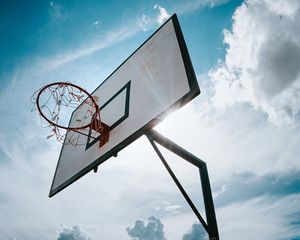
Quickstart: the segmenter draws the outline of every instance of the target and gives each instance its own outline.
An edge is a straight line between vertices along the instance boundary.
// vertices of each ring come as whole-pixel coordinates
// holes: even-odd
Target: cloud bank
[[[300,237],[299,220],[300,209],[299,204],[300,197],[299,193],[295,193],[280,197],[267,195],[262,195],[258,197],[239,202],[231,203],[216,210],[218,223],[219,233],[222,239],[227,240],[249,239],[268,240],[297,239]],[[176,236],[175,239],[190,240],[201,240],[208,239],[208,236],[202,226],[197,223],[193,223],[190,230],[181,236]],[[136,221],[135,227],[132,229],[135,235],[130,235],[132,239],[143,240],[158,240],[162,239],[166,240],[166,238],[162,238],[148,237],[149,235],[144,233],[145,229],[144,223],[141,221]],[[155,221],[162,225],[160,219],[155,218]],[[168,231],[175,231],[173,227]],[[176,220],[180,221],[182,217]],[[192,213],[191,218],[193,219]]]
[[[90,239],[86,234],[85,232],[81,230],[79,226],[76,225],[71,228],[63,227],[60,232],[58,237],[57,240],[90,240]]]
[[[215,93],[212,99],[215,105],[219,108],[224,108],[239,102],[251,104],[255,108],[263,111],[271,122],[278,124],[293,122],[299,113],[300,109],[300,32],[298,31],[300,18],[300,2],[293,0],[281,0],[277,1],[265,0],[248,0],[238,8],[233,17],[233,25],[232,30],[224,30],[224,42],[228,45],[225,62],[220,62],[218,67],[210,72],[210,76],[215,84]]]
[[[206,239],[206,235],[207,235],[205,231],[203,229],[202,225],[198,224],[196,224],[196,223],[192,225],[192,227],[191,231],[183,235],[182,240],[202,240]]]
[[[137,240],[166,240],[165,235],[164,237],[163,225],[159,219],[153,216],[152,216],[148,218],[149,223],[148,221],[146,227],[143,221],[139,220],[136,221],[134,227],[132,228],[129,227],[126,229],[128,234],[132,239]]]

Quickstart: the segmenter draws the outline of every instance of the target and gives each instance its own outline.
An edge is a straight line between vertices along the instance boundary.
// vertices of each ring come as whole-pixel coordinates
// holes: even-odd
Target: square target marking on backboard
[[[107,124],[111,132],[111,130],[112,130],[124,121],[129,115],[129,111],[130,89],[130,85],[130,81],[123,87],[107,101],[102,105],[100,107],[101,116],[101,120],[106,124]],[[93,139],[91,137],[90,138],[92,129],[90,128],[86,144],[86,149],[84,150],[87,150],[93,145],[97,143],[99,144],[100,138],[100,134],[97,138]]]

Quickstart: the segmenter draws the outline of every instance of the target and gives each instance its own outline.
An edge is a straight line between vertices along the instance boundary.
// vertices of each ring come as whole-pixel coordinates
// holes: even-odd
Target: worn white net
[[[101,130],[101,122],[98,104],[98,97],[92,96],[85,90],[80,87],[68,82],[57,82],[44,86],[33,94],[31,98],[31,103],[33,104],[32,111],[38,111],[41,118],[41,126],[46,127],[51,129],[51,134],[47,136],[47,138],[56,137],[56,140],[64,144],[71,144],[75,146],[85,144],[87,137],[94,139],[98,137]]]

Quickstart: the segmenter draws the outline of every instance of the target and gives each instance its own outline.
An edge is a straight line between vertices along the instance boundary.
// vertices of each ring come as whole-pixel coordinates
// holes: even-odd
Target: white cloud
[[[224,41],[228,45],[225,63],[221,62],[210,74],[215,84],[215,94],[213,98],[213,103],[221,109],[239,102],[246,102],[268,114],[269,120],[277,124],[293,122],[300,109],[300,34],[298,30],[298,24],[300,20],[300,2],[293,0],[282,0],[276,1],[262,0],[249,0],[237,9],[233,17],[233,26],[232,31],[226,30],[224,32],[225,36]]]
[[[157,23],[160,25],[171,16],[167,11],[166,9],[162,7],[158,4],[156,4],[155,6],[154,4],[154,9],[156,9],[160,12],[159,13],[156,18]]]

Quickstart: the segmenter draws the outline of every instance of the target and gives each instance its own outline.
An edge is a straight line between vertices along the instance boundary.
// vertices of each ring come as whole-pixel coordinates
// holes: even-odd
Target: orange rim
[[[50,125],[67,130],[70,130],[74,131],[86,128],[91,126],[91,125],[96,119],[98,114],[100,115],[99,107],[92,95],[82,88],[74,84],[67,82],[54,82],[43,87],[39,92],[36,100],[37,108],[40,114]],[[40,106],[39,101],[40,96],[45,89],[55,85],[60,85],[65,86],[63,85],[71,86],[85,93],[92,102],[95,109],[95,112],[90,123],[80,127],[74,127],[76,128],[70,127],[66,127],[53,122],[46,117],[43,113]],[[82,103],[78,106],[79,107]]]

